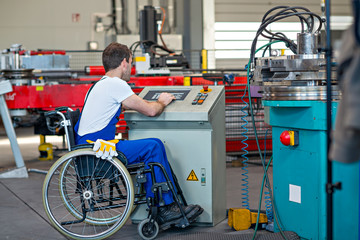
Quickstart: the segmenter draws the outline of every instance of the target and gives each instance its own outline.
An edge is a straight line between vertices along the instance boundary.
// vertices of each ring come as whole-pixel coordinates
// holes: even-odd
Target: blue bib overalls
[[[146,167],[149,168],[147,163],[155,162],[159,163],[163,165],[174,187],[174,181],[172,176],[165,149],[163,144],[161,140],[156,138],[149,138],[147,139],[133,140],[129,140],[119,141],[116,145],[116,149],[122,152],[126,157],[128,161],[128,164],[134,164],[144,162]],[[118,118],[121,112],[121,106],[119,109],[106,127],[99,131],[81,136],[77,134],[79,126],[80,118],[75,126],[75,130],[76,134],[75,139],[76,144],[87,144],[86,140],[90,140],[95,141],[98,139],[111,140],[115,138],[116,127],[116,123],[119,121]],[[147,181],[144,185],[146,190],[146,197],[155,197],[151,190],[152,184],[151,174],[147,174]],[[163,174],[159,168],[155,166],[154,168],[155,172],[155,178],[157,182],[167,182]],[[163,193],[163,198],[165,202],[165,205],[171,204],[173,202],[173,198],[172,194],[169,190],[167,193]]]

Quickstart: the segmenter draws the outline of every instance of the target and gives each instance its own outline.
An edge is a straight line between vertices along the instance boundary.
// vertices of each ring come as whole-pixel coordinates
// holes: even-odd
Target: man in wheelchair
[[[88,140],[95,141],[94,150],[98,150],[101,145],[107,145],[123,153],[126,157],[129,165],[143,162],[148,169],[148,163],[158,163],[163,166],[174,187],[174,178],[168,161],[163,143],[159,139],[153,138],[147,139],[118,141],[117,143],[109,141],[115,138],[116,124],[122,109],[132,109],[151,117],[160,115],[163,111],[165,107],[175,99],[173,95],[168,93],[162,93],[156,102],[148,102],[139,97],[135,94],[127,83],[130,79],[131,66],[132,62],[132,54],[127,46],[115,42],[106,47],[102,55],[102,59],[106,74],[91,88],[87,94],[82,112],[79,120],[75,126],[75,140],[76,144],[86,144]],[[170,223],[175,223],[183,218],[184,212],[187,218],[193,220],[204,211],[199,205],[182,205],[182,211],[174,201],[174,197],[171,191],[162,192],[162,200],[157,212],[157,221],[160,226]],[[152,178],[147,173],[147,180],[145,184],[146,198],[153,198],[154,194],[152,190]],[[155,183],[162,183],[168,181],[159,167],[154,167]],[[109,150],[107,151],[98,151],[97,157],[110,158],[117,155],[116,151]]]

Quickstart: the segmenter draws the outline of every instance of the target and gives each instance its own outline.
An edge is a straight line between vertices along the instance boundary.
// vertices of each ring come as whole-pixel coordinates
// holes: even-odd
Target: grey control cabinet
[[[223,86],[209,86],[210,91],[207,92],[207,96],[202,104],[193,104],[193,101],[202,90],[202,86],[157,86],[155,87],[145,87],[139,96],[149,101],[156,100],[157,96],[162,92],[168,92],[173,93],[178,99],[167,106],[162,114],[156,117],[148,117],[134,111],[125,111],[125,119],[129,127],[129,140],[158,137],[164,143],[168,159],[183,191],[188,204],[200,204],[204,211],[197,220],[198,225],[215,225],[226,218],[226,182],[225,171],[226,167],[225,152],[225,91]],[[139,221],[147,217],[147,212],[139,206],[132,216],[132,221]]]

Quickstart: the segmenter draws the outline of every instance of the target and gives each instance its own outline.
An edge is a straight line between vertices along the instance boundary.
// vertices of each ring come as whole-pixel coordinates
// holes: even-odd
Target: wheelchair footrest
[[[190,225],[190,223],[188,219],[183,217],[181,218],[175,219],[171,221],[163,223],[163,224],[159,226],[161,230],[166,230],[172,227],[173,226],[180,228],[185,228]]]
[[[186,218],[181,218],[180,221],[175,224],[175,227],[184,228],[190,225],[190,223],[188,219]]]

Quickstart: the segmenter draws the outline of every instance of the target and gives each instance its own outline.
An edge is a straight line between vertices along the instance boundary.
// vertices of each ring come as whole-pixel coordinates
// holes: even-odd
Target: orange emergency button
[[[287,131],[283,131],[280,136],[280,141],[283,145],[288,146],[297,146],[299,142],[299,138],[298,131],[293,131],[285,130]]]

